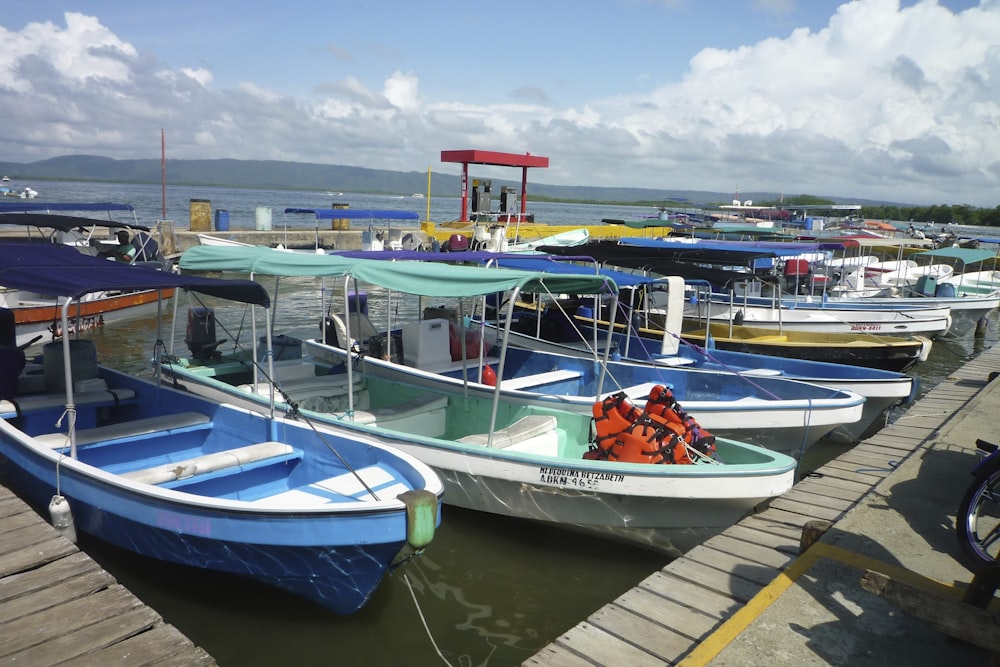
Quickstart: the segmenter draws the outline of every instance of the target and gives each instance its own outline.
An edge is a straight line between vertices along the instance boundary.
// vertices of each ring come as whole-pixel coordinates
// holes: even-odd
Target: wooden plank
[[[671,563],[664,568],[663,572],[675,578],[681,579],[708,589],[720,595],[725,598],[744,603],[753,598],[761,589],[761,584],[749,580],[732,571],[721,571],[690,557],[686,556]],[[697,611],[703,610],[698,606]]]
[[[840,518],[843,512],[839,510],[812,505],[805,504],[796,500],[787,500],[782,497],[772,500],[771,507],[801,514],[808,519],[816,519],[835,520]]]
[[[22,617],[6,624],[4,628],[7,639],[0,648],[0,656],[19,656],[26,651],[38,651],[40,647],[52,647],[44,660],[36,653],[34,658],[21,657],[17,660],[25,660],[24,664],[55,664],[61,658],[80,654],[70,645],[59,649],[71,651],[67,653],[60,653],[54,648],[56,643],[64,637],[75,635],[78,631],[142,606],[140,601],[120,586],[116,585],[87,598],[73,600],[54,609]],[[150,611],[151,618],[155,619],[155,615]]]
[[[585,659],[556,640],[556,642],[548,645],[522,663],[523,666],[534,667],[594,667],[595,663]]]
[[[900,461],[900,457],[894,456],[883,456],[868,454],[859,451],[851,450],[839,457],[839,461],[854,463],[864,472],[871,470],[877,474],[887,474],[897,467]]]
[[[848,463],[838,460],[832,460],[817,470],[826,476],[830,476],[851,481],[868,484],[871,488],[883,479],[885,475],[876,475],[869,472],[859,472],[859,467],[855,464]]]
[[[794,526],[774,520],[766,515],[760,514],[755,514],[745,518],[737,525],[753,529],[761,532],[766,533],[797,542],[801,533],[801,526]]]
[[[628,665],[632,667],[663,667],[664,660],[648,653],[635,645],[605,631],[585,620],[557,639],[558,643],[572,646],[574,651],[584,655],[596,665]]]
[[[161,620],[153,610],[144,606],[139,606],[126,612],[119,611],[111,617],[70,632],[53,633],[42,643],[33,646],[11,656],[11,661],[26,664],[62,664],[65,660],[74,658],[80,659],[148,629]]]
[[[788,501],[800,502],[807,505],[836,510],[842,513],[846,511],[856,504],[857,496],[850,500],[835,497],[831,495],[816,492],[812,491],[808,485],[804,487],[796,485],[796,487],[782,495],[782,499]]]
[[[0,623],[6,622],[59,606],[69,601],[78,599],[108,588],[115,583],[113,578],[107,573],[101,570],[92,570],[81,575],[61,580],[50,580],[51,584],[41,590],[6,601],[0,610]]]
[[[698,609],[701,613],[717,618],[722,618],[736,611],[742,604],[729,597],[725,596],[711,590],[702,585],[672,576],[662,571],[648,577],[638,584],[643,588],[675,602],[694,609]]]
[[[37,566],[69,555],[78,551],[76,546],[64,538],[55,533],[54,529],[48,528],[50,538],[43,542],[27,545],[16,551],[0,556],[0,577],[24,571]]]
[[[757,514],[755,518],[761,519],[785,525],[796,529],[800,535],[802,529],[811,518],[799,513],[773,507],[769,507],[764,511]]]
[[[871,491],[872,485],[823,474],[810,476],[800,481],[796,488],[806,484],[808,489],[815,487],[817,493],[827,493],[839,497],[847,499],[851,497],[859,498]]]
[[[909,615],[925,621],[945,634],[974,644],[1000,655],[1000,633],[997,629],[997,621],[994,615],[983,609],[952,600],[891,578],[887,575],[869,570],[860,580],[863,589],[886,600]]]
[[[789,554],[764,546],[753,544],[722,534],[713,537],[704,542],[702,546],[719,551],[738,560],[745,565],[749,563],[762,564],[777,570],[782,569],[797,556],[797,553]]]
[[[614,604],[650,619],[663,626],[688,638],[688,648],[691,640],[698,639],[711,631],[719,623],[719,619],[703,614],[698,610],[669,600],[643,589],[632,589],[615,600]]]
[[[196,646],[173,626],[161,624],[100,650],[60,664],[60,667],[93,666],[114,665],[118,667],[137,667],[143,665],[156,665],[156,667],[208,667],[216,664],[215,660],[202,649]]]
[[[722,551],[709,548],[705,545],[700,545],[687,553],[693,558],[721,570],[730,572],[738,570],[744,578],[763,585],[770,583],[780,570],[763,564],[757,564],[753,566],[748,566],[747,562]]]
[[[8,576],[0,580],[0,603],[4,603],[8,600],[43,589],[54,582],[68,579],[95,571],[103,572],[110,578],[108,574],[101,569],[83,552],[78,551],[39,567]]]
[[[753,529],[747,522],[741,522],[724,531],[723,535],[777,551],[797,555],[799,539],[783,535],[777,535]]]
[[[859,443],[852,448],[854,451],[877,454],[893,455],[900,458],[904,458],[916,450],[912,447],[889,441],[877,441],[869,439]]]
[[[617,605],[606,605],[588,618],[588,622],[607,631],[611,634],[623,638],[663,661],[672,662],[689,650],[692,638],[677,633],[672,628],[661,625]]]

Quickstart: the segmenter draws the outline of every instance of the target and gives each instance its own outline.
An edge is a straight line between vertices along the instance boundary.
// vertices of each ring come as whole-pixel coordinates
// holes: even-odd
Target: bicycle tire
[[[959,544],[966,557],[977,566],[997,560],[1000,556],[1000,458],[997,463],[978,473],[973,482],[966,491],[960,504],[956,520],[956,528]]]

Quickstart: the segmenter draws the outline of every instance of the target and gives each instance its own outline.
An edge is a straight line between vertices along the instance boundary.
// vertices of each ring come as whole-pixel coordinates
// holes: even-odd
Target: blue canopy
[[[416,212],[399,210],[355,209],[327,209],[305,208],[285,208],[284,213],[299,213],[314,214],[317,219],[385,219],[402,220],[406,219],[419,220],[419,216]]]
[[[76,299],[90,292],[113,290],[138,291],[142,290],[180,288],[226,299],[268,307],[270,302],[266,289],[252,280],[226,280],[181,274],[106,260],[87,255],[67,246],[45,243],[0,243],[0,286]]]

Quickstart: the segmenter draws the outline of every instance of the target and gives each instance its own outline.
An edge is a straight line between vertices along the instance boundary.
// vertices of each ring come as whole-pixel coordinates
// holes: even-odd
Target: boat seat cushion
[[[120,476],[133,481],[153,485],[179,480],[228,468],[236,467],[277,457],[285,457],[294,453],[294,448],[286,443],[269,441],[217,452],[181,461],[168,463],[120,474]]]
[[[76,445],[91,444],[102,441],[138,437],[178,429],[182,429],[209,424],[211,420],[210,416],[197,412],[183,412],[138,419],[80,430],[76,434]],[[52,448],[69,446],[68,433],[56,432],[36,436],[35,440],[43,443]]]
[[[527,442],[549,434],[556,434],[557,420],[553,415],[529,415],[521,418],[507,427],[496,430],[493,435],[492,448],[510,448],[519,451],[524,451],[517,445],[522,445]],[[458,439],[459,442],[484,446],[489,446],[489,433],[480,433],[466,436]]]

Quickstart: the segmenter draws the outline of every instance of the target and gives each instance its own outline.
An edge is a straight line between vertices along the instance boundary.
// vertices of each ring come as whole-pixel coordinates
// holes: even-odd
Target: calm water
[[[80,545],[131,590],[224,665],[319,665],[338,664],[503,666],[518,664],[581,620],[668,562],[663,555],[525,522],[445,507],[441,529],[426,552],[386,580],[366,607],[352,617],[340,618],[294,597],[242,580],[194,569],[169,566],[85,540]],[[213,207],[230,210],[231,225],[252,227],[256,206],[272,206],[275,227],[281,223],[285,207],[326,207],[335,201],[348,202],[354,208],[395,208],[416,211],[424,219],[427,200],[349,194],[334,198],[321,193],[173,187],[168,193],[168,218],[186,226],[189,199],[211,199]],[[160,217],[160,189],[156,186],[44,183],[40,199],[51,201],[116,201],[134,204],[141,222],[151,224]],[[147,375],[155,332],[152,318],[108,326],[94,335],[105,364]],[[925,391],[983,348],[997,341],[997,322],[992,321],[986,340],[942,340],[935,343],[930,360],[915,371]],[[591,224],[603,218],[650,214],[647,209],[559,204],[528,204],[538,219],[559,224]],[[318,305],[314,290],[298,284],[282,299],[276,333],[313,333]],[[842,452],[845,447],[822,442],[811,450],[802,466],[807,470]],[[457,218],[458,198],[431,201],[431,218],[440,221]],[[219,305],[220,321],[238,323],[241,312]]]

